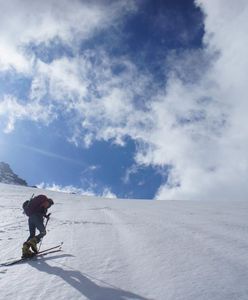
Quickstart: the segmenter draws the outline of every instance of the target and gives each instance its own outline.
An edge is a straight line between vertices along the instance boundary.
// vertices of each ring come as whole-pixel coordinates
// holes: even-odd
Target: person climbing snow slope
[[[49,219],[50,215],[51,214],[47,214],[47,210],[54,204],[53,200],[44,195],[40,195],[33,197],[29,200],[28,200],[23,203],[23,207],[24,213],[28,216],[28,220],[29,232],[30,234],[27,240],[23,243],[22,252],[22,256],[23,258],[27,257],[31,257],[38,253],[37,245],[46,234],[46,229],[44,223],[44,218]],[[35,235],[37,228],[40,234]]]

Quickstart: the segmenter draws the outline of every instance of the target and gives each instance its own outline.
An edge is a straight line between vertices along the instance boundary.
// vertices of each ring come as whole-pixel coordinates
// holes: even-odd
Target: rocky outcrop
[[[0,182],[10,184],[20,185],[27,186],[27,182],[19,177],[19,176],[14,173],[8,164],[4,162],[0,162]]]

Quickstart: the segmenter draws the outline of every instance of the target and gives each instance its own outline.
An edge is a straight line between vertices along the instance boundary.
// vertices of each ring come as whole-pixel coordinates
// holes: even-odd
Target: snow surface
[[[0,262],[20,256],[22,244],[28,236],[27,217],[22,214],[21,204],[33,194],[46,194],[54,199],[55,205],[51,208],[52,216],[48,226],[48,233],[43,242],[42,248],[50,247],[64,241],[63,252],[56,253],[22,264],[6,267],[0,267],[0,299],[60,299],[120,300],[133,299],[174,299],[178,300],[197,299],[248,299],[248,220],[247,216],[248,202],[157,201],[107,200],[53,192],[12,185],[0,184],[0,243],[1,249]]]

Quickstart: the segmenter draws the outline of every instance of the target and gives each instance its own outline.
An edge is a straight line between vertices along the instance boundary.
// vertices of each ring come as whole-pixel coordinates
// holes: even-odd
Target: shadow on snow
[[[68,284],[77,290],[86,297],[90,300],[125,300],[129,299],[136,300],[150,300],[147,298],[145,298],[134,293],[120,289],[101,280],[99,280],[91,276],[75,270],[66,270],[61,267],[55,266],[51,266],[45,261],[52,259],[64,257],[65,255],[58,255],[48,259],[41,259],[38,261],[30,261],[29,264],[33,267],[42,272],[57,276],[64,280]],[[101,286],[95,283],[93,280],[96,280],[108,286]]]

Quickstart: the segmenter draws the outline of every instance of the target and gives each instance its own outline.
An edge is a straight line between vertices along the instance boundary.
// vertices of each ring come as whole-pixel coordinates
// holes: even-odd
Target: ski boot
[[[32,238],[26,242],[35,254],[39,253],[38,252],[37,244],[38,242],[36,237],[34,237]]]
[[[30,247],[30,246],[26,241],[23,245],[22,250],[22,258],[29,258],[35,255],[36,254],[29,249]]]

